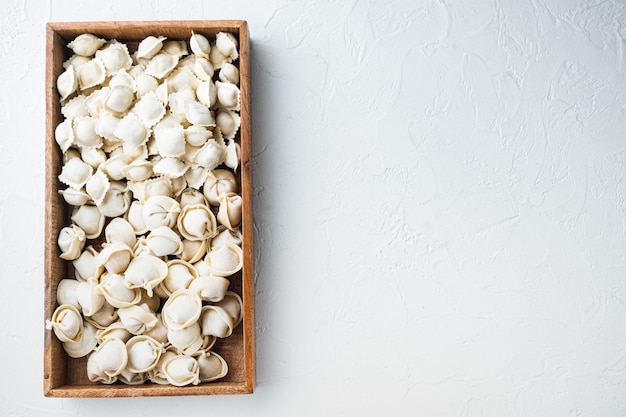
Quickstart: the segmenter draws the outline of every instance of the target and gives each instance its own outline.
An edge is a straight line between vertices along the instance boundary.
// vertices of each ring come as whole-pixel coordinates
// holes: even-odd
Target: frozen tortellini
[[[69,207],[69,224],[60,230],[57,241],[60,258],[71,262],[72,276],[60,280],[56,293],[57,307],[46,324],[71,358],[87,357],[86,370],[89,381],[102,383],[194,385],[220,379],[228,373],[228,364],[213,348],[220,339],[230,336],[242,319],[242,299],[229,289],[231,277],[243,268],[241,230],[243,202],[237,172],[241,157],[239,140],[241,101],[238,40],[232,33],[221,32],[215,36],[193,32],[187,40],[170,39],[157,33],[138,42],[134,51],[122,41],[104,39],[89,33],[79,35],[67,45],[70,55],[56,81],[63,119],[55,128],[55,138],[64,161],[58,175],[60,194]]]

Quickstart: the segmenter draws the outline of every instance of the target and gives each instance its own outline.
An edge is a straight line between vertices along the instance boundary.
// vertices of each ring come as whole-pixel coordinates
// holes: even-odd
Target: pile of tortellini
[[[226,360],[211,350],[217,339],[230,336],[242,319],[242,297],[229,290],[229,277],[241,270],[243,262],[241,226],[242,202],[236,173],[240,162],[240,146],[236,139],[240,124],[240,100],[237,38],[231,33],[220,32],[212,39],[194,32],[189,40],[169,40],[161,36],[149,36],[141,41],[132,55],[124,43],[83,33],[67,45],[73,52],[56,82],[64,118],[55,131],[55,139],[63,153],[63,165],[58,180],[68,188],[58,191],[72,208],[71,223],[57,235],[61,258],[72,263],[73,278],[61,279],[56,290],[58,306],[47,323],[71,358],[87,357],[88,380],[109,384],[119,381],[129,384],[155,383],[182,386],[220,379],[228,373]]]

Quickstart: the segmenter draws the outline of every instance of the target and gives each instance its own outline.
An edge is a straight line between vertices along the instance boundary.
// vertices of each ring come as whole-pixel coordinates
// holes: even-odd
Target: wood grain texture
[[[240,133],[242,138],[247,138],[247,140],[241,140],[241,183],[243,207],[242,230],[242,245],[244,256],[244,265],[250,266],[242,270],[243,278],[242,282],[243,286],[242,291],[244,302],[245,317],[249,317],[249,320],[243,322],[245,362],[247,387],[252,391],[255,383],[255,329],[254,310],[255,302],[253,256],[252,174],[251,153],[250,96],[249,36],[247,22],[243,21],[240,30],[240,59],[241,117],[241,124]]]
[[[115,39],[128,44],[131,51],[146,35],[165,36],[171,40],[188,40],[193,30],[212,39],[220,31],[231,32],[238,38],[240,58],[233,64],[239,65],[241,98],[241,127],[236,139],[241,145],[241,167],[237,172],[243,201],[242,228],[242,246],[244,254],[243,270],[229,278],[231,284],[229,289],[239,294],[243,301],[243,320],[230,337],[218,340],[213,350],[225,358],[229,366],[229,375],[218,381],[185,387],[163,386],[149,383],[137,386],[95,384],[88,380],[86,370],[86,358],[76,359],[69,358],[52,332],[44,329],[44,395],[51,397],[119,397],[242,394],[253,392],[255,385],[255,334],[252,194],[250,104],[249,37],[247,22],[242,20],[215,21],[104,22],[62,22],[48,23],[46,29],[46,121],[45,178],[44,319],[49,319],[56,307],[56,290],[60,279],[73,276],[71,264],[60,259],[57,244],[57,237],[60,230],[70,223],[70,208],[57,191],[64,188],[57,178],[62,166],[62,156],[54,137],[54,129],[62,121],[59,98],[56,89],[56,79],[63,70],[62,64],[72,53],[65,45],[81,33],[90,33],[106,39]]]

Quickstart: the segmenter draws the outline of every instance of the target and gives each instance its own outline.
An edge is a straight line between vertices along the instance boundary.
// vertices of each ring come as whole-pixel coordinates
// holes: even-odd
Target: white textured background
[[[329,1],[178,1],[7,0],[0,15],[0,259],[3,288],[0,292],[0,416],[247,416],[390,415],[439,417],[622,416],[626,414],[626,4],[620,1],[541,0]],[[257,287],[257,390],[252,396],[116,399],[47,399],[42,396],[43,273],[44,23],[50,21],[194,19],[247,19],[251,37]]]

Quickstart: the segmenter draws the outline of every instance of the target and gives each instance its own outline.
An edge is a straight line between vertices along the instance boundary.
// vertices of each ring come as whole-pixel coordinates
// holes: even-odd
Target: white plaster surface
[[[626,4],[621,1],[561,0],[253,1],[3,0],[0,16],[0,129],[0,259],[3,288],[0,292],[1,342],[0,416],[273,416],[364,415],[448,417],[626,416]],[[44,24],[50,21],[201,19],[248,19],[252,44],[252,109],[257,308],[257,386],[254,394],[243,396],[117,399],[47,399],[42,395],[43,318]]]

